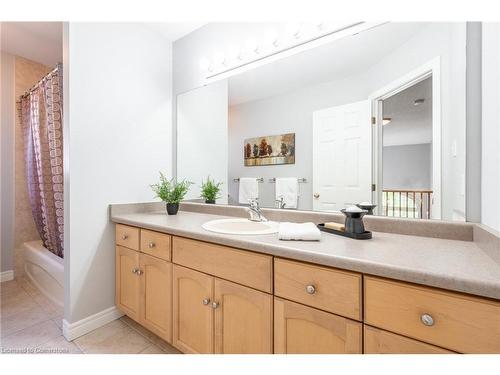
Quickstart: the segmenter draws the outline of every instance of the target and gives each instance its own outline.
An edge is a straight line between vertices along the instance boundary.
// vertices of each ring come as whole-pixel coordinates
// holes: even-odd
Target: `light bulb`
[[[279,43],[278,37],[277,33],[271,30],[269,30],[266,34],[266,44],[275,48],[278,47]]]
[[[301,37],[301,27],[302,27],[301,23],[289,23],[287,27],[288,34],[292,36],[293,39],[300,39]]]
[[[253,53],[258,54],[260,53],[260,49],[258,44],[256,40],[253,38],[248,38],[246,44],[247,47],[249,51],[250,51]]]
[[[225,66],[226,64],[226,60],[225,55],[221,52],[215,52],[213,58],[216,65],[220,65]]]
[[[210,68],[211,64],[209,59],[205,57],[201,58],[203,59],[200,59],[199,65],[202,70],[206,71],[210,71]]]

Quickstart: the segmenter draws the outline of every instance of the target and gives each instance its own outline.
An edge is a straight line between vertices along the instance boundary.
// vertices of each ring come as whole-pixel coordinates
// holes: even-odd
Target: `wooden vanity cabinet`
[[[300,304],[275,297],[274,302],[274,353],[279,354],[362,354],[362,324],[358,322]]]
[[[214,301],[215,321],[215,354],[273,354],[273,299],[272,295],[224,280],[215,279]]]
[[[186,353],[221,354],[247,354],[272,353],[272,296],[268,294],[234,283],[224,280],[178,265],[174,265],[173,278],[173,344],[180,350]]]
[[[116,231],[117,244],[116,249],[115,273],[116,277],[116,287],[115,302],[118,308],[128,316],[155,333],[170,344],[172,340],[172,264],[164,259],[148,255],[137,250],[118,245],[119,242],[139,249],[139,229],[137,228],[120,225]],[[169,238],[169,235],[158,234]]]
[[[115,267],[115,302],[118,308],[131,318],[137,321],[139,320],[140,297],[140,280],[137,276],[137,272],[139,268],[139,252],[120,246],[116,246]]]
[[[116,224],[116,305],[123,312],[185,353],[305,353],[393,353],[500,353],[500,301],[338,269],[258,253],[123,225]]]

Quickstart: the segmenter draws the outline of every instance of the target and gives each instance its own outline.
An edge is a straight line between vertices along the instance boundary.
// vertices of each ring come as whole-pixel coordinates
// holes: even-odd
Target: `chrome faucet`
[[[278,200],[277,198],[275,201],[275,208],[277,208],[284,209],[286,205],[284,201],[284,197],[282,196],[280,196]]]
[[[264,222],[268,221],[262,214],[258,201],[258,198],[253,199],[249,199],[250,205],[247,209],[247,211],[250,215],[250,216],[249,220],[259,222]]]

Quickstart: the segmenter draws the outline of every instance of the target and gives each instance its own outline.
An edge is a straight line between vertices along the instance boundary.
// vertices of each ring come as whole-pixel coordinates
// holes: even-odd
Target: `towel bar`
[[[264,178],[256,178],[257,181],[261,183],[265,182],[264,181]],[[240,178],[236,178],[232,180],[235,182],[239,182],[240,180]]]
[[[306,183],[307,181],[307,179],[305,178],[298,178],[298,182],[301,183]],[[271,183],[275,183],[276,182],[276,178],[273,178],[269,179],[270,184]]]

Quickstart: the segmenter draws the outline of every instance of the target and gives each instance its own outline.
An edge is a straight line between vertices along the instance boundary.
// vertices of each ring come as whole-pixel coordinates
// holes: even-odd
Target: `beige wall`
[[[15,274],[19,275],[23,273],[22,259],[21,252],[19,250],[23,242],[32,240],[36,240],[40,238],[33,219],[27,191],[26,176],[24,153],[24,139],[22,126],[18,115],[16,112],[15,121],[15,193],[15,208],[14,231],[14,245],[16,250],[14,259],[15,265]],[[15,59],[15,97],[17,102],[21,95],[35,84],[49,72],[54,68],[16,56]]]

